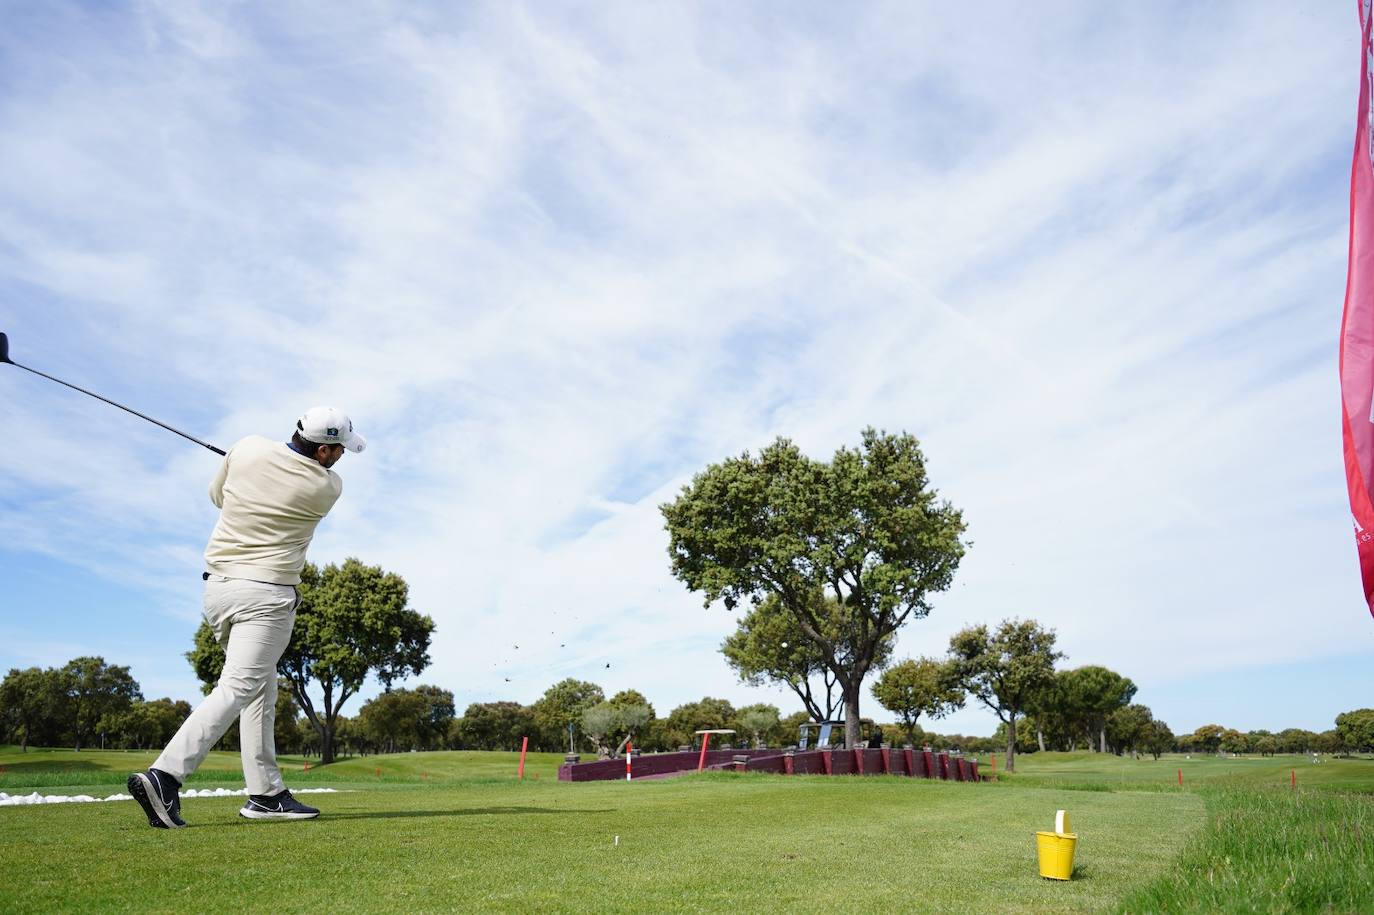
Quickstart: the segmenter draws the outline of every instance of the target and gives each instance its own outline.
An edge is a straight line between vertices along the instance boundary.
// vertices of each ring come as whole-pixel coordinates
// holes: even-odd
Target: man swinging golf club
[[[289,445],[258,436],[245,437],[229,450],[209,488],[211,500],[222,511],[205,552],[203,616],[225,651],[224,669],[216,687],[190,715],[148,771],[131,775],[126,784],[154,828],[185,827],[180,815],[179,789],[235,720],[239,719],[243,770],[249,797],[239,814],[249,819],[310,819],[320,812],[299,802],[286,789],[275,758],[274,721],[277,692],[277,665],[288,644],[300,598],[296,588],[317,523],[330,511],[342,492],[342,480],[331,469],[345,451],[361,452],[367,443],[341,411],[324,406],[311,408],[298,420]]]

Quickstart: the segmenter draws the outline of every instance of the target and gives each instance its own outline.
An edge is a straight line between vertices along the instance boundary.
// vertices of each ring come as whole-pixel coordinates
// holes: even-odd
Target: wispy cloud
[[[922,436],[936,485],[966,512],[974,544],[952,592],[902,638],[903,651],[936,654],[960,625],[1022,614],[1056,627],[1073,663],[1105,663],[1144,682],[1347,654],[1366,634],[1345,523],[1335,407],[1334,339],[1344,272],[1344,189],[1359,49],[1352,16],[1271,5],[1062,6],[978,14],[938,6],[774,7],[470,5],[457,12],[144,3],[136,15],[50,6],[27,11],[0,41],[0,315],[19,359],[126,400],[224,445],[247,433],[281,434],[308,403],[332,402],[352,413],[375,447],[342,463],[346,495],[315,541],[316,561],[355,555],[402,573],[439,626],[429,674],[466,700],[533,697],[565,674],[643,691],[663,710],[708,693],[748,700],[714,650],[732,622],[670,579],[658,506],[707,463],[786,435],[822,458],[870,424]],[[173,683],[194,621],[196,555],[214,519],[203,493],[212,460],[101,406],[8,372],[0,380],[0,570],[49,555],[145,593],[166,619],[166,656],[135,675]],[[0,665],[35,654],[23,647],[0,651]]]

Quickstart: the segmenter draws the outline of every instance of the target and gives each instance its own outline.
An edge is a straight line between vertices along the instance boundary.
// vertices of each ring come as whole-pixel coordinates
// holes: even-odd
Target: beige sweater
[[[209,489],[212,502],[222,511],[205,552],[206,568],[211,573],[228,577],[292,585],[298,584],[308,548],[319,521],[330,511],[342,492],[342,478],[313,459],[298,454],[286,444],[251,435],[237,442],[227,453]]]

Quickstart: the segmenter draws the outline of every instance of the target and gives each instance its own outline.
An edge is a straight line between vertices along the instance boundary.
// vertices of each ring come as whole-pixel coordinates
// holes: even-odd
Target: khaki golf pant
[[[243,770],[248,791],[254,795],[274,795],[285,788],[275,757],[274,723],[277,694],[277,663],[288,645],[299,600],[295,587],[212,575],[205,582],[203,615],[226,654],[224,669],[216,687],[191,714],[152,766],[182,781],[197,768],[235,720],[239,719]]]

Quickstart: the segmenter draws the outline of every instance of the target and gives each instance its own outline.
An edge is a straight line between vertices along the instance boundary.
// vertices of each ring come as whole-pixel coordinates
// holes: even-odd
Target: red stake
[[[1178,771],[1178,784],[1181,788],[1183,784],[1183,778],[1181,768]]]
[[[528,736],[522,738],[522,746],[518,769],[518,774],[519,780],[523,780],[527,748],[528,746]]]
[[[1295,770],[1290,770],[1291,785],[1294,790],[1296,787],[1296,775]]]
[[[705,733],[703,736],[703,744],[699,759],[698,772],[703,771],[710,737],[710,733]]]
[[[625,749],[626,777],[627,782],[631,780],[632,752],[632,745],[628,740]]]
[[[375,768],[375,773],[376,777],[380,777],[381,775],[381,771],[379,767]]]

